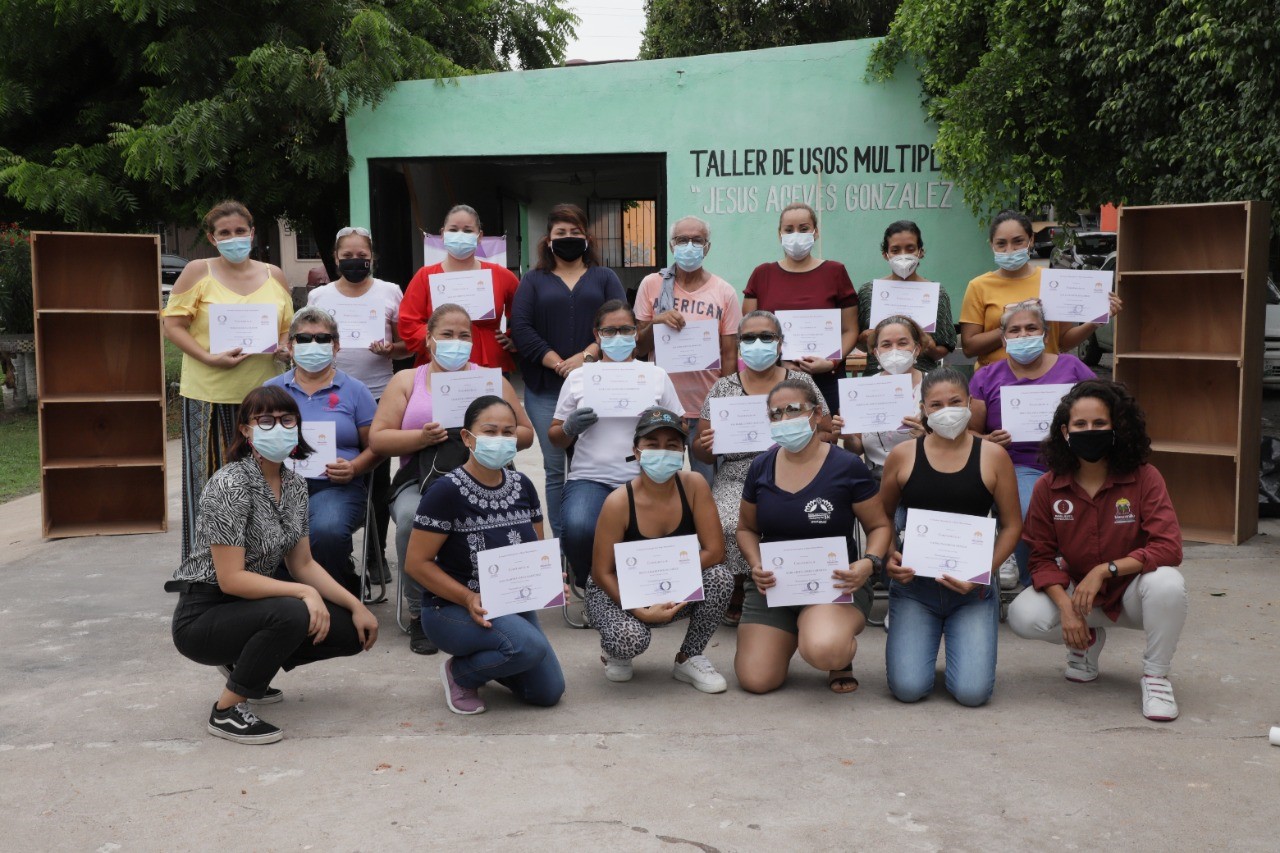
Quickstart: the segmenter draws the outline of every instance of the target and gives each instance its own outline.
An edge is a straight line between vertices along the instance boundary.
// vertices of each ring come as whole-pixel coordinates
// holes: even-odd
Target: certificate
[[[764,394],[732,398],[709,398],[710,423],[714,432],[712,452],[717,455],[733,453],[747,453],[768,450],[774,443],[771,437],[767,411],[767,398]]]
[[[315,479],[327,478],[326,466],[337,461],[337,430],[335,421],[303,421],[300,435],[314,451],[307,459],[289,459],[288,463],[295,473],[306,478]]]
[[[334,305],[326,309],[338,324],[340,339],[344,345],[353,348],[367,348],[371,343],[388,341],[384,306],[371,300],[348,300]]]
[[[581,405],[593,409],[600,418],[638,417],[643,410],[652,405],[660,389],[652,387],[656,381],[661,381],[661,376],[651,372],[647,364],[634,362],[616,363],[588,363],[582,367],[583,392]]]
[[[486,618],[490,620],[507,615],[560,606],[564,603],[564,584],[558,539],[552,538],[480,551],[476,556],[476,561],[482,607],[487,611]]]
[[[277,304],[237,303],[233,304],[214,304],[209,306],[209,345],[211,353],[221,353],[240,347],[245,353],[274,353],[279,345],[278,310]]]
[[[908,509],[902,565],[913,570],[920,576],[938,578],[945,574],[958,580],[982,584],[990,584],[996,529],[996,518],[914,509]]]
[[[696,321],[686,323],[685,327],[678,331],[662,324],[654,324],[653,331],[656,363],[670,374],[706,370],[719,370],[721,365],[719,325],[717,321]]]
[[[784,360],[794,361],[806,356],[822,358],[839,362],[842,350],[840,309],[819,309],[814,310],[782,310],[775,312],[783,328],[784,338],[781,355]]]
[[[1085,270],[1044,269],[1041,274],[1040,298],[1043,306],[1046,320],[1079,323],[1088,322],[1107,324],[1110,318],[1110,296],[1114,275],[1114,271]]]
[[[695,602],[704,600],[699,540],[696,535],[685,535],[614,544],[615,562],[622,608],[627,610],[674,602]]]
[[[776,585],[767,591],[767,605],[772,607],[852,602],[851,594],[836,589],[833,571],[847,570],[849,565],[847,543],[843,537],[826,537],[812,539],[760,543],[762,568],[774,574]]]
[[[432,408],[432,418],[445,429],[463,426],[466,410],[475,399],[487,395],[503,396],[503,384],[501,371],[496,368],[480,368],[473,370],[465,370],[431,374]]]
[[[494,319],[496,315],[492,275],[492,271],[487,269],[447,273],[438,273],[428,276],[433,309],[448,303],[459,305],[469,314],[472,321]]]
[[[914,397],[911,373],[897,375],[883,374],[867,377],[842,378],[837,381],[840,404],[840,413],[845,422],[843,434],[890,432],[902,429],[902,418],[909,416],[920,416],[919,406]]]
[[[933,333],[936,329],[940,285],[936,282],[919,282],[899,280],[874,280],[872,284],[872,299],[869,325],[873,328],[883,319],[896,315],[904,315],[915,321],[924,332]]]
[[[1047,435],[1056,409],[1062,398],[1073,386],[1069,383],[1038,385],[1013,385],[1000,387],[1002,428],[1009,433],[1013,442],[1039,442]]]

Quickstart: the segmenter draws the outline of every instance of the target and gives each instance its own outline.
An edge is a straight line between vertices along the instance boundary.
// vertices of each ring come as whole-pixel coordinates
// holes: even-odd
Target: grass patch
[[[163,358],[165,379],[166,407],[166,434],[169,439],[179,438],[181,434],[181,409],[176,389],[172,387],[180,380],[183,353],[173,343],[166,338],[163,342]]]
[[[24,411],[0,413],[0,503],[39,491],[39,445],[38,418],[35,408]]]

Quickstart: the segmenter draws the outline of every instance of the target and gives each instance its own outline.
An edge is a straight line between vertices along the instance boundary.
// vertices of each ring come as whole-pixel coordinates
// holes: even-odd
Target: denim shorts
[[[805,606],[768,607],[766,597],[758,591],[753,581],[748,578],[745,588],[745,596],[740,624],[759,624],[779,629],[794,634],[798,634],[798,619]],[[873,596],[869,585],[865,585],[854,593],[852,605],[865,616],[870,612],[873,600]]]

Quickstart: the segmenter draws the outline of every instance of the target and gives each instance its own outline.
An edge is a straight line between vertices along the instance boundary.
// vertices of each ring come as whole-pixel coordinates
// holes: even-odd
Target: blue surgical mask
[[[797,452],[805,447],[815,433],[808,417],[797,417],[792,419],[771,423],[770,430],[772,440],[783,448],[792,452]]]
[[[465,366],[469,360],[473,344],[469,341],[455,339],[445,340],[434,339],[436,346],[433,358],[445,371],[453,371],[458,370]]]
[[[626,361],[633,354],[636,344],[636,338],[633,334],[628,336],[620,335],[605,338],[601,338],[601,348],[611,361],[618,362]]]
[[[252,236],[247,236],[229,238],[221,241],[217,241],[216,246],[222,257],[229,262],[235,264],[241,263],[248,258],[252,247]]]
[[[513,460],[517,452],[517,445],[516,438],[505,436],[476,436],[476,446],[472,452],[479,464],[488,469],[497,470],[504,468]]]
[[[762,371],[776,364],[778,355],[778,344],[756,340],[751,342],[742,342],[739,347],[740,355],[749,368],[755,371]]]
[[[994,252],[994,261],[1000,268],[1008,271],[1012,271],[1020,269],[1026,265],[1030,259],[1030,254],[1029,249],[1023,248],[1015,251],[1006,253]]]
[[[673,255],[676,263],[680,269],[686,272],[693,272],[702,266],[705,255],[705,250],[703,246],[690,243],[685,244],[676,244],[673,250]]]
[[[298,445],[298,427],[287,428],[278,424],[270,429],[265,429],[255,423],[252,428],[251,443],[254,450],[263,457],[272,462],[282,462],[291,455]]]
[[[313,373],[325,369],[332,363],[334,356],[332,343],[325,344],[316,342],[310,343],[295,343],[293,347],[293,361],[305,370]]]
[[[639,464],[644,473],[652,480],[657,483],[665,483],[683,467],[684,461],[684,452],[655,449],[645,449],[640,451]]]
[[[475,253],[478,243],[478,235],[474,232],[454,231],[456,232],[445,232],[443,236],[444,249],[454,258],[460,260],[468,258]]]
[[[1045,349],[1044,335],[1036,335],[1005,340],[1005,348],[1008,355],[1020,364],[1024,365],[1032,363],[1042,355]]]

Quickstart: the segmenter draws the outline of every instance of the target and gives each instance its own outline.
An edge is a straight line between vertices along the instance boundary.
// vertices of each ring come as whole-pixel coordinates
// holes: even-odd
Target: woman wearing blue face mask
[[[572,462],[566,474],[561,511],[563,551],[573,569],[577,583],[584,585],[590,573],[596,521],[601,507],[609,494],[640,474],[640,467],[632,457],[631,449],[638,411],[618,417],[611,412],[597,412],[583,404],[586,368],[580,367],[568,374],[560,391],[548,435],[551,442],[560,449],[573,448]],[[605,363],[629,363],[634,361],[638,327],[633,309],[624,301],[612,300],[603,304],[595,314],[595,337]],[[672,411],[681,411],[681,403],[671,380],[662,368],[643,362],[635,362],[647,381],[644,406],[657,405]]]
[[[732,576],[723,564],[724,540],[714,501],[703,476],[683,470],[687,432],[682,416],[656,406],[643,412],[635,426],[632,454],[638,458],[641,474],[612,493],[603,503],[596,526],[591,578],[586,584],[586,599],[593,626],[600,632],[606,679],[621,683],[632,679],[634,659],[648,648],[654,628],[687,617],[690,622],[673,667],[673,677],[709,694],[723,692],[728,684],[703,654],[727,607],[732,587]],[[693,602],[674,601],[627,611],[622,608],[614,551],[614,544],[688,535],[698,536],[704,600]]]
[[[280,373],[287,358],[287,332],[293,313],[292,297],[281,269],[249,258],[254,237],[253,218],[243,204],[227,200],[213,207],[203,219],[207,239],[218,251],[218,258],[191,260],[176,281],[162,317],[165,336],[183,352],[181,379],[183,559],[191,555],[199,497],[208,478],[223,464],[228,447],[234,441],[238,407],[247,392]],[[239,347],[216,353],[210,351],[210,324],[213,310],[219,305],[259,304],[276,313],[279,342],[274,353],[248,353]]]
[[[1005,448],[1015,466],[1022,517],[1025,521],[1035,483],[1048,468],[1041,457],[1039,440],[1014,442],[1002,423],[1002,390],[1011,387],[1060,384],[1073,385],[1084,380],[1097,378],[1092,370],[1071,353],[1047,353],[1044,341],[1046,325],[1040,300],[1034,299],[1007,306],[1001,317],[1000,324],[1006,359],[976,373],[970,383],[971,403],[970,429],[981,437]],[[1024,587],[1030,585],[1027,543],[1019,542],[1015,552],[1020,581]],[[1001,585],[1012,589],[1016,581],[1011,577],[1001,577]]]
[[[739,510],[738,545],[751,568],[752,584],[747,588],[734,667],[740,686],[752,693],[771,692],[785,683],[790,661],[796,652],[813,667],[827,673],[827,686],[835,693],[852,693],[859,685],[851,670],[860,633],[872,601],[868,581],[889,549],[891,526],[877,498],[877,485],[860,458],[818,438],[819,399],[809,383],[786,379],[772,390],[767,399],[771,435],[778,446],[756,457],[748,472]],[[774,573],[762,564],[761,544],[830,537],[844,538],[850,562],[832,571],[834,587],[852,598],[852,603],[827,603],[804,606],[769,606],[767,596],[778,581]],[[867,536],[867,554],[860,557],[853,533],[855,524],[861,524]]]
[[[760,397],[761,432],[767,434],[768,424],[764,397],[785,378],[804,382],[819,390],[808,373],[784,367],[779,355],[783,339],[782,327],[775,314],[758,310],[747,315],[739,325],[737,337],[737,355],[745,366],[744,370],[718,380],[711,389],[702,407],[698,430],[689,450],[694,457],[716,466],[713,490],[725,537],[726,565],[734,576],[735,588],[725,615],[725,623],[731,626],[739,625],[750,568],[737,545],[736,534],[743,487],[752,461],[763,451],[717,454],[713,452],[715,436],[711,423],[713,408],[717,400],[753,396]],[[824,398],[818,395],[821,414],[818,429],[824,434],[829,428],[829,412]]]

